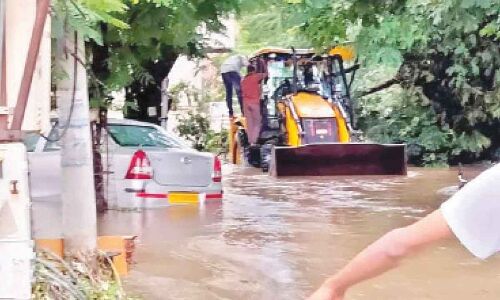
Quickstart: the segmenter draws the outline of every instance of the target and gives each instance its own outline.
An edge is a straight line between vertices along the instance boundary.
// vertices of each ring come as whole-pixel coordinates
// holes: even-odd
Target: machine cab
[[[343,57],[351,60],[352,53],[343,48],[320,56],[312,49],[294,49],[266,48],[258,51],[249,60],[255,65],[256,69],[267,74],[266,80],[261,84],[261,108],[263,119],[260,137],[262,141],[276,140],[279,144],[293,146],[317,143],[348,142],[349,136],[346,119],[350,119],[346,111],[349,85],[345,76],[341,76],[344,64]]]

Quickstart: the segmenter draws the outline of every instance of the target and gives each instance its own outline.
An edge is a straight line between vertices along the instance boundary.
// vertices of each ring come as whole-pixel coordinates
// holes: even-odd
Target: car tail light
[[[216,155],[214,158],[213,173],[212,178],[213,182],[221,182],[222,180],[222,165],[220,160]]]
[[[153,171],[149,160],[146,154],[143,150],[137,150],[133,155],[131,160],[130,165],[126,174],[125,179],[152,179],[153,175]]]

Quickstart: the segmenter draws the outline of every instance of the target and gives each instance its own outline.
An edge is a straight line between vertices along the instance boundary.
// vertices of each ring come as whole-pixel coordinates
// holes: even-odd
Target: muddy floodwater
[[[145,299],[305,299],[327,276],[340,268],[361,249],[388,230],[411,223],[436,208],[456,190],[457,169],[429,169],[411,168],[407,177],[348,177],[296,178],[278,179],[265,175],[256,169],[225,166],[225,200],[202,207],[182,206],[138,212],[111,211],[100,217],[100,234],[134,234],[139,236],[131,273],[125,280],[126,289],[133,295],[141,296]],[[457,242],[449,241],[433,247],[403,263],[402,267],[353,288],[345,299],[397,299],[406,300],[439,299],[448,300],[473,299],[500,300],[500,257],[483,262],[474,258]],[[473,176],[479,171],[475,168],[466,170],[466,175]]]

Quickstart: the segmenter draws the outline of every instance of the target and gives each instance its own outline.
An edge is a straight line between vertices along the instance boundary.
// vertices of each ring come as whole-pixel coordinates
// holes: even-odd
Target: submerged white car
[[[102,162],[104,170],[104,186],[109,208],[145,208],[165,206],[176,204],[195,203],[222,199],[223,193],[222,183],[221,162],[215,155],[194,150],[178,137],[153,124],[129,120],[108,120],[108,130],[104,134],[101,148]],[[28,148],[31,190],[33,201],[60,201],[61,190],[60,147],[59,142],[51,142],[36,135],[26,137],[25,143]],[[51,132],[49,139],[57,138],[58,132]]]

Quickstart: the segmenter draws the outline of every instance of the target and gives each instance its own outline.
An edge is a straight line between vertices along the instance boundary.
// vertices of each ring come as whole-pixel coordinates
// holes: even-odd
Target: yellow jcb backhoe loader
[[[327,55],[317,55],[313,50],[303,49],[262,49],[249,59],[256,67],[258,72],[265,74],[259,88],[260,98],[261,122],[242,117],[235,119],[231,125],[229,136],[231,163],[240,164],[244,163],[259,167],[275,176],[371,175],[406,175],[406,150],[404,144],[353,143],[353,129],[354,119],[350,95],[350,88],[357,65],[352,63],[354,55],[350,46],[334,47]],[[252,143],[247,142],[249,126],[258,126],[258,139]],[[345,61],[350,61],[352,66],[346,68]]]

